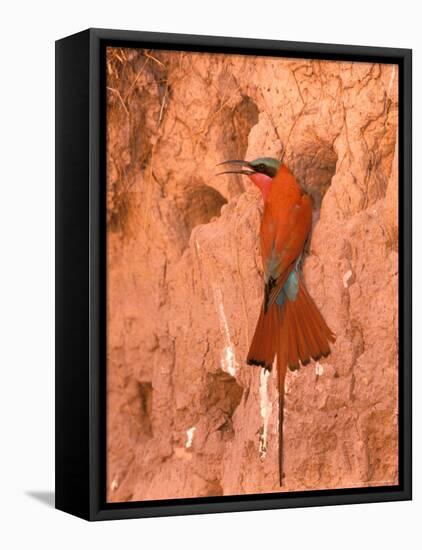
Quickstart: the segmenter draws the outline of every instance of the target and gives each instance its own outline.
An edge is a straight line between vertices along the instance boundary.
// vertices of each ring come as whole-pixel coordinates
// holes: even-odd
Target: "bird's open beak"
[[[229,170],[218,173],[215,175],[232,174],[239,174],[249,176],[255,174],[255,172],[251,167],[249,162],[242,160],[228,160],[218,164],[217,166],[219,166],[227,164],[233,164],[237,165],[241,168],[240,169],[236,170]],[[245,168],[243,170],[242,167],[243,167]],[[250,169],[245,169],[248,168]]]

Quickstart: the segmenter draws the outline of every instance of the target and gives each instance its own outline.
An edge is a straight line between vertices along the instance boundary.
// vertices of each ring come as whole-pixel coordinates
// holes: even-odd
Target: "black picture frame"
[[[97,29],[89,29],[56,42],[56,508],[88,520],[98,520],[207,513],[406,500],[412,499],[412,462],[411,339],[412,329],[411,306],[412,292],[411,261],[412,95],[412,51],[408,49],[324,44]],[[399,486],[309,491],[304,492],[165,500],[145,502],[107,503],[105,497],[105,217],[105,90],[104,51],[107,45],[178,50],[389,63],[397,64],[399,72],[399,369]]]

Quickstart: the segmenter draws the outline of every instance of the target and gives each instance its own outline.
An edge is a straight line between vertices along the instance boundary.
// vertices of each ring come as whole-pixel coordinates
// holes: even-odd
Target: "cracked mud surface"
[[[107,51],[108,121],[107,201],[108,211],[107,492],[108,501],[144,500],[278,491],[277,393],[275,377],[244,363],[261,304],[262,270],[257,238],[262,205],[259,193],[241,176],[215,176],[217,162],[231,158],[280,157],[283,143],[286,163],[315,201],[314,229],[304,267],[306,285],[337,338],[331,357],[287,374],[284,434],[284,491],[397,484],[397,301],[398,75],[395,66],[122,49]]]

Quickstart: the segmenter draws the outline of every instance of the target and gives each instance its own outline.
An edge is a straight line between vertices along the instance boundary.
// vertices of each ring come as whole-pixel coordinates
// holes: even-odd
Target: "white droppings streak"
[[[351,279],[352,275],[352,271],[350,270],[349,270],[344,274],[343,278],[343,282],[344,288],[348,288],[350,279]]]
[[[234,348],[231,339],[228,325],[223,303],[221,289],[215,286],[214,291],[214,299],[219,315],[220,327],[225,343],[221,353],[221,369],[234,377],[236,374],[238,364],[235,357]]]
[[[315,371],[316,375],[320,376],[322,375],[324,371],[324,367],[318,362],[316,362],[315,367]]]
[[[194,434],[196,427],[194,426],[190,428],[186,431],[186,433],[187,439],[185,447],[188,448],[189,448],[192,446]]]
[[[237,362],[236,361],[232,345],[230,344],[223,348],[222,355],[222,369],[229,373],[230,375],[234,377],[236,373]]]
[[[113,492],[117,490],[118,486],[118,482],[116,478],[114,478],[111,483],[111,491],[113,491]]]
[[[270,376],[270,372],[266,369],[260,369],[260,384],[259,388],[260,402],[260,413],[263,420],[263,428],[259,444],[259,453],[261,458],[265,458],[267,451],[268,425],[271,415],[272,409],[272,405],[271,401],[269,397],[268,388],[268,383]]]

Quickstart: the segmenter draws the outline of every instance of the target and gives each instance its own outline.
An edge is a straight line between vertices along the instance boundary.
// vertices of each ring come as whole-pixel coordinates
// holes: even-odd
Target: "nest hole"
[[[237,383],[236,379],[227,373],[221,371],[216,373],[208,373],[206,383],[207,392],[205,398],[205,406],[206,410],[217,408],[227,415],[228,418],[231,419],[242,398],[243,392],[243,388]]]
[[[314,139],[302,145],[302,147],[295,149],[289,156],[288,164],[304,191],[310,195],[313,201],[314,211],[314,224],[318,221],[323,198],[331,184],[332,179],[336,172],[336,168],[338,157],[331,143]]]
[[[200,185],[190,189],[184,197],[183,213],[185,226],[189,236],[194,227],[199,225],[208,223],[214,218],[219,216],[223,205],[228,201],[215,189],[206,185]]]
[[[153,390],[151,382],[139,382],[138,385],[138,392],[139,414],[139,429],[141,437],[145,439],[149,439],[153,436],[151,416],[152,416],[152,400]]]

